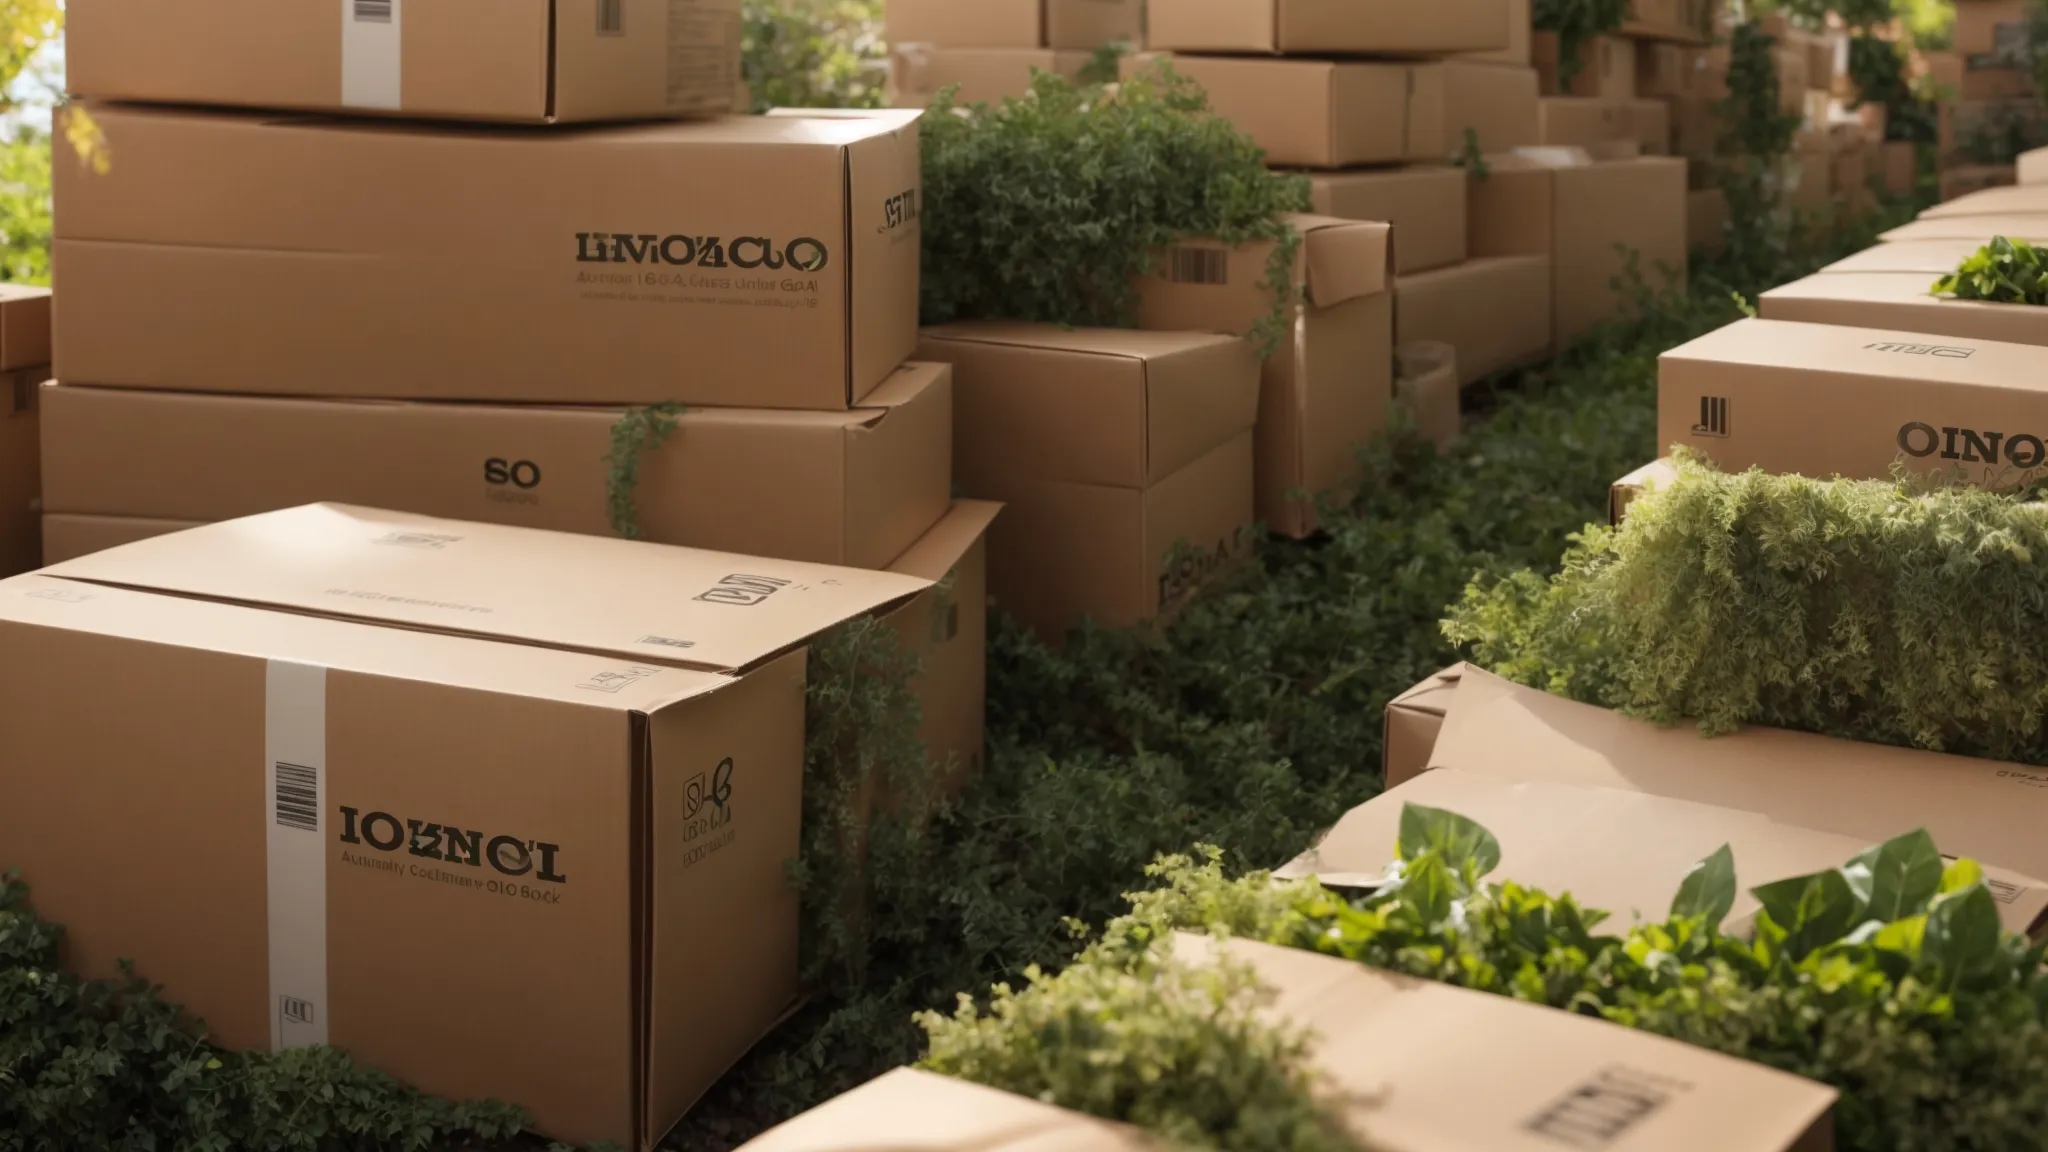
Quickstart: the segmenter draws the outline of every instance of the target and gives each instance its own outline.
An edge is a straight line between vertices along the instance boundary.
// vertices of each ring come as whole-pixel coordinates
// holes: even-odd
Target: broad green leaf
[[[1926,919],[1923,957],[1937,964],[1951,983],[1994,962],[1999,956],[2002,931],[1995,899],[1988,888],[1980,885],[1946,894],[1935,902]]]
[[[1437,926],[1449,917],[1451,905],[1458,896],[1455,881],[1441,856],[1429,855],[1416,862],[1406,873],[1400,892],[1400,902],[1414,911],[1424,927]]]
[[[1781,947],[1788,958],[1797,962],[1815,950],[1843,939],[1861,921],[1864,908],[1840,868],[1809,876],[1792,878],[1751,890],[1772,922],[1786,933]]]
[[[1400,819],[1398,853],[1401,860],[1415,860],[1427,853],[1436,853],[1452,868],[1461,872],[1470,866],[1475,877],[1487,875],[1500,863],[1500,847],[1495,837],[1475,821],[1448,811],[1415,804],[1406,804]]]
[[[1735,869],[1731,846],[1724,844],[1712,854],[1695,864],[1683,880],[1671,906],[1670,915],[1675,918],[1703,918],[1709,927],[1717,930],[1732,908],[1737,893]]]
[[[1943,873],[1939,887],[1939,894],[1947,894],[1983,884],[1984,876],[1980,866],[1973,860],[1965,858],[1955,861],[1947,866]]]
[[[1924,912],[1928,903],[1939,891],[1944,870],[1943,861],[1931,836],[1923,829],[1873,847],[1860,854],[1843,870],[1867,904],[1866,917],[1888,923]]]

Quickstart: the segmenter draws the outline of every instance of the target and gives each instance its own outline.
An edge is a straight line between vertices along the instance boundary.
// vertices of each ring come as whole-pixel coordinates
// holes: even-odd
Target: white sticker
[[[394,110],[401,109],[401,24],[403,0],[340,0],[342,24],[342,83],[341,102],[343,106]]]
[[[265,763],[266,791],[268,938],[272,1051],[328,1043],[325,795],[326,787],[326,684],[324,668],[271,660],[267,666]]]

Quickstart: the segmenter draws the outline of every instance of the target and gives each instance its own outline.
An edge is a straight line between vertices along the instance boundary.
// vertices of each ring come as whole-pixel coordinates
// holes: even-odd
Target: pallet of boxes
[[[1957,0],[1953,46],[1951,51],[1927,54],[1926,66],[1938,92],[1938,164],[1941,200],[1950,200],[1981,189],[2014,184],[2018,155],[2048,143],[2048,120],[2027,63],[2027,26],[2033,6],[2026,0]]]
[[[963,105],[1023,95],[1029,90],[1032,74],[1041,71],[1078,79],[1103,49],[1139,47],[1144,37],[1143,0],[891,0],[883,6],[884,33],[889,45],[889,102],[898,107],[923,107],[944,89],[956,88],[956,101]]]
[[[232,1048],[332,1044],[434,1095],[518,1103],[550,1137],[646,1149],[798,1002],[798,897],[786,878],[803,823],[806,645],[842,621],[872,616],[917,658],[921,735],[938,769],[974,767],[982,752],[987,502],[953,499],[953,374],[914,360],[920,251],[918,113],[849,118],[728,117],[738,79],[738,2],[507,0],[492,7],[275,2],[74,0],[68,9],[68,81],[105,162],[56,159],[56,381],[29,395],[39,417],[46,569],[0,586],[0,835],[84,977],[114,977],[128,959]],[[0,298],[0,350],[33,327]],[[11,431],[0,488],[16,503]]]

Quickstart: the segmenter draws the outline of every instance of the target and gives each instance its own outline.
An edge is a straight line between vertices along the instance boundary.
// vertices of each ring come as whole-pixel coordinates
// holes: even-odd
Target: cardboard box
[[[1670,459],[1663,458],[1637,469],[1610,485],[1609,502],[1609,522],[1611,526],[1619,526],[1625,518],[1628,510],[1636,498],[1646,492],[1668,484],[1676,478],[1676,467]]]
[[[1661,291],[1666,268],[1682,283],[1687,270],[1688,225],[1685,161],[1664,157],[1594,163],[1575,150],[1549,149],[1492,158],[1488,178],[1473,181],[1471,192],[1471,247],[1477,256],[1548,256],[1552,274],[1552,343],[1563,348],[1605,322],[1622,317],[1630,301],[1626,287],[1616,288],[1633,251],[1645,286]]]
[[[1653,99],[1629,101],[1625,105],[1632,138],[1644,154],[1656,156],[1670,155],[1672,151],[1672,131],[1671,111],[1667,102]]]
[[[1396,358],[1396,400],[1407,408],[1418,437],[1435,445],[1440,453],[1447,452],[1459,437],[1462,429],[1461,389],[1457,369],[1456,349],[1447,344],[1423,341],[1398,348]]]
[[[1141,0],[890,0],[884,9],[885,33],[890,45],[920,45],[962,49],[985,48],[1041,48],[1088,51],[1119,41],[1143,42],[1143,6]]]
[[[1395,0],[1151,0],[1146,33],[1149,45],[1156,49],[1192,52],[1243,52],[1433,56],[1466,51],[1498,51],[1510,47],[1510,0],[1433,0],[1424,6]]]
[[[1047,49],[947,48],[915,44],[893,46],[891,53],[891,103],[899,107],[925,107],[941,91],[954,86],[957,104],[999,103],[1005,98],[1021,98],[1029,92],[1034,73],[1045,72],[1076,79],[1090,62],[1090,53]]]
[[[45,513],[41,519],[43,564],[55,564],[149,538],[202,526],[202,522],[153,519],[142,517],[120,517]]]
[[[1831,155],[1823,149],[1794,151],[1784,158],[1781,173],[1782,188],[1785,202],[1798,211],[1815,214],[1828,210],[1834,202],[1833,164]]]
[[[1854,273],[1838,271],[1799,280],[1765,292],[1758,302],[1762,318],[1919,334],[1921,343],[1960,340],[2048,346],[2048,307],[1941,298],[1930,293],[1938,272]]]
[[[1886,193],[1897,196],[1911,195],[1918,183],[1918,159],[1915,145],[1907,141],[1889,141],[1882,144],[1883,184]]]
[[[1650,98],[1688,98],[1700,96],[1699,86],[1705,69],[1705,51],[1689,45],[1655,41],[1633,41],[1636,72],[1633,95]]]
[[[1976,191],[1929,207],[1920,213],[1919,219],[1935,219],[1960,217],[2048,215],[2048,187],[2036,185],[2006,185]]]
[[[2048,428],[2048,396],[2037,384],[2048,377],[2048,348],[1926,333],[1924,326],[1840,327],[1821,322],[1786,322],[1786,315],[1814,314],[1765,293],[1762,319],[1741,321],[1662,354],[1659,364],[1659,446],[1692,446],[1730,472],[1758,466],[1768,472],[1870,479],[1889,478],[1895,462],[1915,472],[1961,473],[1971,481],[2001,488],[2025,482],[2048,461],[2041,437]],[[1814,278],[1853,286],[1878,275],[1829,274]],[[1958,308],[2023,308],[1950,302]]]
[[[0,372],[46,367],[52,363],[51,329],[52,295],[48,288],[0,282]]]
[[[1984,189],[2014,185],[2017,181],[2016,167],[2007,165],[1969,165],[1945,168],[1940,173],[1938,196],[1944,201],[1959,198]]]
[[[1638,136],[1634,109],[1626,103],[1567,97],[1546,97],[1539,102],[1539,133],[1541,145],[1561,147],[1588,147],[1615,141],[1635,140]]]
[[[1719,189],[1688,191],[1686,204],[1687,224],[1687,241],[1689,248],[1701,249],[1710,256],[1717,256],[1725,249],[1729,212],[1725,194]]]
[[[1633,100],[1637,95],[1635,43],[1616,36],[1598,36],[1584,42],[1578,48],[1575,70],[1569,83],[1564,80],[1560,38],[1556,32],[1537,31],[1532,39],[1532,60],[1539,77],[1541,96],[1569,96],[1610,100]]]
[[[57,385],[43,391],[47,512],[215,521],[323,500],[589,535],[613,535],[609,453],[623,410],[246,397]],[[911,364],[847,412],[798,412],[761,409],[700,409],[683,413],[665,442],[641,451],[633,500],[643,539],[658,543],[870,569],[885,568],[939,519],[951,502],[952,375],[945,365]]]
[[[38,412],[30,409],[0,413],[0,578],[41,567],[39,524],[39,453]]]
[[[1552,351],[1552,275],[1548,256],[1478,258],[1453,267],[1400,278],[1396,286],[1396,347],[1420,341],[1442,342],[1455,348],[1460,386],[1467,386],[1494,373],[1540,360]]]
[[[532,134],[473,128],[281,119],[103,106],[92,113],[118,163],[97,175],[68,160],[56,164],[57,226],[53,260],[66,297],[55,353],[60,379],[102,385],[281,395],[846,409],[887,379],[915,346],[921,177],[916,112],[884,111],[826,117],[749,117]]]
[[[727,114],[740,81],[741,4],[736,0],[434,0],[425,4],[386,0],[356,0],[337,6],[303,2],[248,3],[244,0],[71,0],[65,15],[66,86],[73,96],[95,99],[544,123]]]
[[[1086,617],[1115,628],[1158,615],[1233,553],[1241,530],[1253,523],[1253,427],[1260,407],[1259,363],[1247,341],[1226,335],[1059,328],[1048,325],[976,323],[926,329],[919,358],[954,364],[955,374],[955,476],[965,494],[1007,505],[989,538],[990,590],[998,606],[1055,641]],[[1202,552],[1207,567],[1178,553],[1182,543]]]
[[[1214,110],[1256,141],[1273,165],[1324,169],[1409,161],[1443,162],[1465,153],[1468,129],[1476,135],[1483,153],[1536,143],[1536,79],[1533,70],[1452,61],[1418,64],[1372,61],[1174,56],[1171,65],[1206,88]],[[1145,66],[1157,56],[1139,55],[1124,59],[1125,73]]]
[[[2037,213],[1920,218],[1881,234],[1880,239],[1887,243],[1921,240],[1972,240],[1982,245],[1999,235],[2036,243],[2048,243],[2048,211]]]
[[[1859,219],[1873,212],[1877,206],[1875,196],[1870,187],[1863,151],[1859,148],[1838,153],[1832,159],[1830,182],[1842,210],[1849,219]]]
[[[1509,40],[1507,47],[1503,49],[1458,53],[1454,58],[1479,62],[1529,68],[1532,63],[1532,23],[1531,0],[1508,0]]]
[[[1959,0],[1954,6],[1956,15],[1953,37],[1953,51],[1966,57],[1987,54],[2015,58],[2023,55],[2026,45],[2026,27],[2030,6],[2027,0]]]
[[[1460,663],[1428,677],[1389,702],[1384,715],[1382,778],[1388,788],[1421,774],[1426,768],[1443,723],[1443,719],[1465,666]]]
[[[1968,57],[1956,52],[1924,52],[1929,77],[1939,90],[1946,92],[1945,100],[1992,101],[2031,99],[2034,91],[2032,78],[2022,69],[1998,65],[1996,59],[1985,56]]]
[[[1401,275],[1449,266],[1467,259],[1467,171],[1449,166],[1413,166],[1400,168],[1314,174],[1311,181],[1312,207],[1317,214],[1353,220],[1389,222],[1394,231],[1394,270]]]
[[[1663,102],[1670,133],[1670,154],[1685,158],[1704,168],[1715,160],[1720,150],[1721,123],[1715,112],[1716,103],[1702,97],[1669,98]]]
[[[1934,279],[1952,272],[1966,259],[1977,252],[1982,245],[1974,240],[1934,239],[1881,243],[1822,268],[1821,273],[1920,273],[1932,284]]]
[[[2048,148],[2041,148],[2024,153],[2017,159],[2016,170],[2017,183],[2027,185],[2048,184]]]
[[[1803,47],[1781,43],[1771,51],[1780,86],[1780,112],[1804,118],[1806,97],[1813,88],[1809,75],[1810,58]]]
[[[1289,219],[1304,237],[1292,277],[1300,302],[1286,334],[1263,364],[1256,430],[1256,517],[1271,530],[1298,539],[1317,529],[1316,497],[1327,494],[1342,501],[1355,495],[1361,477],[1356,452],[1386,430],[1393,394],[1392,228],[1388,224],[1296,215]],[[1159,332],[1217,332],[1246,337],[1273,313],[1274,297],[1267,285],[1273,245],[1259,242],[1231,248],[1195,240],[1162,253],[1160,273],[1138,281],[1137,326]]]
[[[911,1067],[902,1067],[809,1110],[745,1144],[741,1152],[834,1152],[866,1142],[931,1150],[1005,1149],[1015,1147],[1021,1138],[1061,1152],[1163,1152],[1160,1141],[1148,1133],[984,1086]]]
[[[36,658],[0,662],[0,784],[17,802],[0,811],[0,840],[35,887],[38,911],[66,925],[67,962],[83,977],[108,978],[130,957],[229,1049],[331,1044],[433,1095],[518,1102],[551,1137],[647,1148],[798,1000],[797,899],[785,869],[798,850],[804,751],[804,642],[825,627],[923,593],[925,580],[320,504],[144,540],[0,585],[0,645]],[[459,940],[462,946],[392,950],[402,940]]]

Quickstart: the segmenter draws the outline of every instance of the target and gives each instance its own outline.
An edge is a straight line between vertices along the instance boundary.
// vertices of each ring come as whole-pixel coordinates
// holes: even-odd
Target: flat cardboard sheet
[[[1883,233],[1879,239],[1889,243],[1910,240],[1972,240],[1981,245],[2000,235],[2033,243],[2048,243],[2048,207],[2037,213],[2006,212],[1994,214],[1923,218]]]

